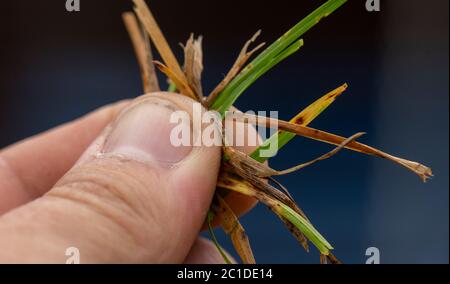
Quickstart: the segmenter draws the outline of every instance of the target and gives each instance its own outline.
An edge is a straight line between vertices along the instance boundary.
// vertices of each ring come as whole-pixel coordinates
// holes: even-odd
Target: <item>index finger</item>
[[[50,189],[74,164],[88,146],[112,120],[116,115],[127,103],[121,102],[97,110],[79,119],[20,142],[0,151],[0,215],[12,209],[38,198]]]

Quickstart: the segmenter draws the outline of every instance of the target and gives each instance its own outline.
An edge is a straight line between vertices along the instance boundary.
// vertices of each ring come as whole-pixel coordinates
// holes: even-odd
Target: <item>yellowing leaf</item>
[[[322,97],[309,106],[292,119],[290,122],[293,123],[304,126],[307,126],[332,104],[349,86],[345,84],[341,86]],[[271,137],[250,155],[252,158],[261,163],[266,161],[269,158],[260,156],[260,151],[266,149],[273,143],[278,140],[278,151],[282,148],[296,136],[295,134],[283,131],[279,131],[278,133]]]

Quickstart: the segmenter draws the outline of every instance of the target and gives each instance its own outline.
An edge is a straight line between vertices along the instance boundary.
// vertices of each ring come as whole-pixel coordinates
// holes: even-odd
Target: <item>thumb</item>
[[[43,197],[0,218],[0,262],[49,262],[64,263],[66,248],[75,247],[79,250],[81,263],[111,262],[116,263],[176,263],[184,260],[196,239],[205,219],[213,194],[220,164],[221,151],[219,147],[174,147],[169,139],[175,124],[170,123],[171,114],[177,111],[184,111],[193,117],[193,101],[176,94],[162,93],[141,97],[131,104],[97,139],[88,149],[76,165]],[[197,133],[191,133],[194,138]]]

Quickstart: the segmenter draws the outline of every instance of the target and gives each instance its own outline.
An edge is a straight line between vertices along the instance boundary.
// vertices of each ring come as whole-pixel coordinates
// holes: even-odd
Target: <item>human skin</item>
[[[169,125],[168,118],[174,110],[184,110],[192,115],[192,100],[177,94],[159,93],[144,96],[132,101],[121,102],[104,107],[79,119],[18,143],[0,151],[0,252],[0,263],[65,263],[67,257],[65,253],[68,247],[79,248],[82,263],[223,263],[222,259],[212,244],[199,236],[214,193],[221,160],[221,147],[174,148],[168,142]],[[236,194],[230,194],[226,200],[237,214],[243,214],[255,205],[255,201]],[[254,147],[240,147],[242,151],[250,152]]]

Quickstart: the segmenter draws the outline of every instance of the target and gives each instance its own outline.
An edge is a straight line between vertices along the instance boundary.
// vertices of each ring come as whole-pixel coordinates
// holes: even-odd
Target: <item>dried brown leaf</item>
[[[328,264],[328,260],[326,255],[322,254],[320,254],[320,264],[324,265],[327,264]]]
[[[342,263],[335,255],[330,252],[327,256],[329,263],[334,264],[342,264]]]
[[[217,87],[212,91],[210,95],[207,99],[206,105],[209,106],[211,105],[220,93],[236,76],[242,69],[251,56],[265,45],[265,43],[262,43],[250,51],[248,51],[249,46],[256,41],[256,40],[261,33],[260,29],[258,32],[256,32],[252,38],[246,42],[239,55],[237,59],[230,70],[225,77]]]
[[[338,259],[330,252],[328,255],[321,254],[320,257],[320,263],[325,265],[328,264],[334,264],[332,265],[342,264],[342,262]]]
[[[325,160],[333,156],[346,147],[350,143],[366,133],[358,133],[343,141],[338,147],[324,155],[311,161],[302,164],[286,170],[280,171],[275,170],[264,164],[258,162],[253,159],[244,153],[230,147],[224,147],[224,152],[229,158],[229,163],[235,167],[240,168],[245,171],[249,171],[249,174],[254,175],[261,178],[266,178],[276,176],[285,175],[297,171],[321,161]]]
[[[269,180],[277,186],[278,186],[278,188],[282,191],[293,201],[294,201],[294,199],[290,193],[288,189],[275,179],[272,177],[268,177],[268,181]]]
[[[215,198],[217,202],[213,204],[214,213],[221,219],[221,223],[224,230],[231,238],[233,244],[243,263],[246,264],[254,264],[256,263],[250,244],[248,237],[246,234],[244,229],[238,219],[238,218],[223,198],[222,199],[217,193]]]
[[[190,87],[195,93],[199,101],[203,101],[204,96],[203,95],[201,80],[203,69],[203,61],[202,40],[201,36],[195,39],[192,33],[185,46],[182,46],[184,50],[184,72],[187,78],[188,83]]]
[[[346,138],[340,136],[315,129],[276,119],[235,112],[232,116],[232,119],[246,123],[255,124],[260,126],[269,127],[272,125],[278,125],[279,128],[284,131],[294,133],[297,135],[334,145],[339,145],[345,142]],[[344,147],[348,149],[366,154],[375,156],[390,160],[410,170],[415,173],[425,182],[433,176],[431,169],[419,163],[396,157],[364,144],[354,141],[352,141]]]
[[[147,93],[157,92],[160,91],[158,81],[153,63],[153,58],[150,45],[148,38],[144,32],[143,34],[135,15],[131,12],[127,12],[122,15],[124,23],[130,36],[135,52],[141,72],[141,75],[143,83],[144,92]]]
[[[162,58],[167,66],[183,85],[188,86],[188,82],[178,62],[169,45],[150,10],[144,0],[133,0],[135,6],[134,10],[150,37]]]
[[[180,92],[180,93],[190,97],[194,99],[196,99],[196,97],[194,93],[190,87],[183,82],[173,71],[173,70],[169,68],[169,67],[158,61],[154,61],[155,66],[169,78],[177,87],[177,88]]]
[[[145,46],[145,53],[147,58],[146,62],[148,63],[146,64],[148,71],[149,91],[152,92],[157,92],[161,90],[156,72],[155,66],[153,62],[154,58],[153,56],[151,42],[149,37],[148,34],[144,32],[143,35]],[[141,24],[141,30],[145,30]]]
[[[233,173],[231,169],[225,169],[219,176],[218,187],[221,188],[237,192],[250,197],[257,199],[271,209],[283,222],[308,253],[309,250],[308,240],[300,230],[295,227],[287,220],[277,213],[277,210],[275,210],[276,202],[280,202],[290,207],[307,221],[310,222],[306,215],[304,213],[298,206],[298,205],[283,193],[268,185],[266,181],[260,178],[254,177],[246,178],[236,173]]]

